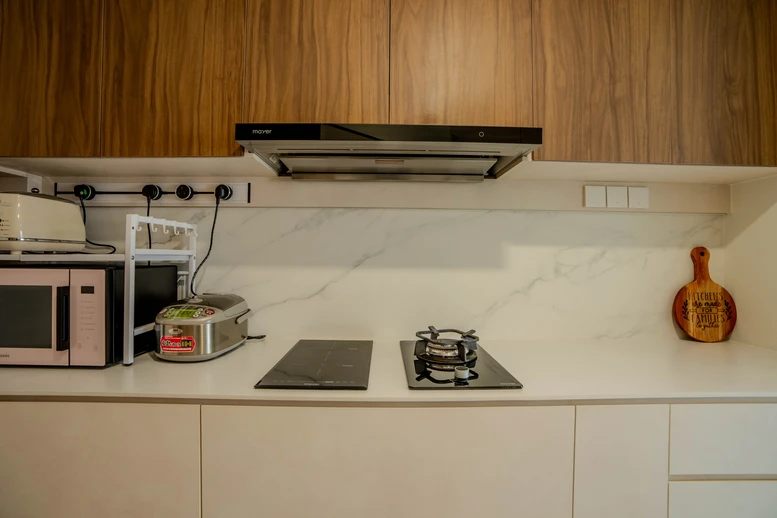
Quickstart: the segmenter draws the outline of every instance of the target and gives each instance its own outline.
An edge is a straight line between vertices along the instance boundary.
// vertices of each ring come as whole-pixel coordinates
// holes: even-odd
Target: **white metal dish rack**
[[[154,329],[153,321],[136,327],[134,310],[135,302],[135,267],[138,261],[177,263],[188,263],[188,270],[179,270],[179,275],[185,278],[183,297],[190,296],[190,286],[189,277],[196,269],[196,250],[197,226],[193,224],[132,214],[128,214],[126,218],[125,239],[125,254],[0,254],[0,261],[41,262],[53,263],[112,262],[125,262],[124,290],[123,365],[131,365],[134,360],[134,336]],[[137,233],[145,230],[144,224],[150,226],[153,233],[161,229],[163,233],[183,236],[183,249],[153,249],[137,247]]]

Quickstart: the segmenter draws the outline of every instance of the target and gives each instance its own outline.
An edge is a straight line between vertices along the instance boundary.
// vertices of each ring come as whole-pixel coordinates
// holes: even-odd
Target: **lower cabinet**
[[[699,482],[671,482],[670,490],[669,518],[774,518],[777,514],[777,481],[701,481]]]
[[[0,518],[104,518],[109,517],[136,518],[195,518],[200,516],[199,407],[195,405],[178,405],[110,403],[0,402]]]
[[[777,404],[759,404],[657,405],[407,408],[239,406],[109,403],[0,402],[0,518],[137,518],[293,518],[309,516],[320,518],[421,518],[460,515],[500,518],[595,518],[668,518],[693,518],[777,518]]]
[[[275,518],[313,516],[320,518],[427,518],[431,516],[480,516],[492,518],[572,518],[572,491],[575,407],[397,408],[325,408],[202,406],[202,474],[203,518],[271,517]]]
[[[577,406],[575,465],[574,518],[667,518],[668,455],[669,451],[669,405],[640,405],[636,406]]]
[[[673,480],[670,484],[669,497],[669,518],[777,518],[777,422],[777,404],[688,404],[671,406],[670,473]]]

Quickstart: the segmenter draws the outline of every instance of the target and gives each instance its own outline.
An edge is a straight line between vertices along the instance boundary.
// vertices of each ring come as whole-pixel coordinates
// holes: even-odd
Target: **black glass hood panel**
[[[254,123],[241,123],[236,125],[236,141],[265,140],[358,141],[448,142],[465,142],[519,144],[531,144],[539,146],[542,142],[542,129],[529,127],[469,126],[415,125],[334,124],[307,124],[285,123],[268,124]]]
[[[320,124],[279,124],[241,123],[236,126],[236,140],[268,168],[280,176],[289,176],[296,179],[401,180],[446,181],[481,181],[486,178],[497,178],[519,164],[523,158],[542,144],[542,128],[525,127],[410,125]]]

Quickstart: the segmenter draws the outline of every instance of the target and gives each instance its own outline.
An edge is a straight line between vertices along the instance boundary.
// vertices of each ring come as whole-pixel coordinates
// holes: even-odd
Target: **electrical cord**
[[[152,247],[151,226],[147,224],[148,238],[148,248],[151,249]],[[147,197],[147,207],[146,216],[150,218],[151,198]]]
[[[102,244],[93,242],[86,238],[85,241],[87,243],[97,247],[109,248],[112,250],[107,254],[114,254],[116,251],[116,247],[112,245],[106,244]],[[82,216],[82,220],[85,227],[86,227],[87,218],[86,215],[86,209],[83,198],[79,198],[80,202]]]
[[[152,244],[151,225],[147,225],[148,239],[148,246],[149,250],[152,249]],[[147,211],[146,216],[150,218],[151,198],[152,197],[147,197]],[[151,266],[151,262],[150,260],[147,262],[147,266]]]
[[[265,336],[267,335],[256,335],[252,336],[245,336],[245,339],[248,340],[261,340],[267,337]]]
[[[196,296],[200,295],[195,291],[195,283],[198,272],[208,259],[212,250],[217,219],[219,207],[221,199],[217,193],[216,198],[216,203],[210,237],[208,250],[203,260],[197,266],[192,276],[190,283],[190,290],[192,295]]]

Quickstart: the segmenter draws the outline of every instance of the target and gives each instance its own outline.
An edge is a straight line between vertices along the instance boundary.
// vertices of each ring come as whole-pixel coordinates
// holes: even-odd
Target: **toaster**
[[[183,362],[194,362],[212,359],[222,355],[242,345],[248,337],[248,318],[252,315],[247,303],[242,297],[231,294],[204,294],[187,299],[180,300],[162,310],[155,319],[155,328],[157,337],[156,354],[161,359]]]
[[[74,252],[82,250],[86,245],[86,233],[79,206],[70,201],[48,195],[29,193],[16,193],[0,192],[0,251],[9,251],[14,254],[20,254],[27,251],[40,252]]]

